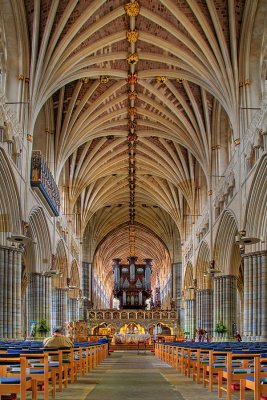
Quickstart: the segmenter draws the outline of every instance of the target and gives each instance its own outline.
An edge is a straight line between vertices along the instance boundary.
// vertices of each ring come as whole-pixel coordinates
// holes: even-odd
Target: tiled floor
[[[191,400],[195,399],[200,400],[213,400],[217,399],[217,393],[216,388],[212,394],[201,385],[197,385],[187,378],[179,374],[172,368],[158,359],[150,352],[137,354],[136,352],[116,352],[111,355],[100,365],[92,372],[85,377],[79,378],[78,382],[70,386],[61,393],[56,393],[56,399],[61,400]],[[239,391],[231,397],[235,400],[239,398]],[[245,399],[252,399],[251,394]]]

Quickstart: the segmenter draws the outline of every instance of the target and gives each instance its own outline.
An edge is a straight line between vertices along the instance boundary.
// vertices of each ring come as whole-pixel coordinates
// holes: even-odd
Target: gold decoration
[[[137,136],[136,133],[129,133],[128,137],[128,141],[131,142],[135,142],[137,140]]]
[[[100,75],[99,79],[100,83],[105,84],[107,84],[109,81],[109,76],[105,75]]]
[[[137,0],[133,2],[126,3],[124,7],[125,11],[129,17],[136,17],[140,12],[140,6]]]
[[[176,82],[180,84],[181,84],[185,81],[184,80],[183,78],[178,78],[180,77],[176,78]]]
[[[139,59],[139,57],[137,53],[131,53],[127,56],[127,60],[128,64],[134,65],[138,63]]]
[[[137,113],[137,109],[134,107],[129,107],[128,110],[128,114],[131,116],[135,116]]]
[[[85,84],[89,82],[89,78],[87,77],[83,77],[80,79],[80,83],[81,82]]]
[[[235,139],[234,140],[235,145],[240,145],[240,138],[237,138]]]
[[[252,84],[251,83],[250,79],[246,79],[243,81],[239,82],[239,88],[241,88],[245,86]]]
[[[157,76],[156,79],[157,83],[165,83],[167,80],[168,79],[164,76]]]
[[[128,126],[131,131],[134,130],[137,126],[137,122],[135,121],[129,121]]]
[[[128,42],[132,43],[136,43],[137,39],[138,39],[139,33],[137,30],[129,30],[126,35]]]
[[[137,83],[138,79],[137,74],[135,73],[133,74],[129,74],[128,77],[128,82],[129,84],[133,84]]]
[[[132,91],[128,92],[128,99],[131,100],[135,100],[137,97],[137,92],[135,91]]]
[[[32,135],[28,134],[27,135],[27,141],[32,142],[33,140]]]
[[[24,79],[24,75],[23,74],[19,74],[18,76],[18,80],[23,81]]]

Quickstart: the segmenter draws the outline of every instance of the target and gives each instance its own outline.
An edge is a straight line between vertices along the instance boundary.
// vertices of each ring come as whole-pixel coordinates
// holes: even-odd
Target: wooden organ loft
[[[121,259],[113,259],[114,287],[114,297],[119,299],[121,309],[146,309],[146,302],[151,296],[151,283],[152,263],[152,259],[144,259],[144,264],[136,264],[137,257],[128,257],[129,265],[121,264]]]

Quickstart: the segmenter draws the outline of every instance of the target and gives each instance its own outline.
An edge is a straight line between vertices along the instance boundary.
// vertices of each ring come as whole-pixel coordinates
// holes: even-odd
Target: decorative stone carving
[[[125,4],[124,8],[126,13],[129,17],[136,17],[140,12],[140,6],[138,2],[139,1],[133,1],[135,2],[130,2],[126,4]]]
[[[127,31],[126,37],[127,35],[127,40],[131,43],[135,43],[137,41],[139,34],[137,30],[129,30],[131,31]]]

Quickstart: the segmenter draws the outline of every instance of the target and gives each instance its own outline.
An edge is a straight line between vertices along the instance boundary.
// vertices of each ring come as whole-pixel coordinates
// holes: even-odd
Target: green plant
[[[46,333],[50,332],[50,327],[48,325],[46,320],[45,319],[41,319],[38,325],[37,324],[37,329],[36,329],[38,333]]]
[[[220,333],[225,333],[227,332],[227,328],[226,327],[222,321],[220,321],[216,324],[215,331],[215,332]]]

